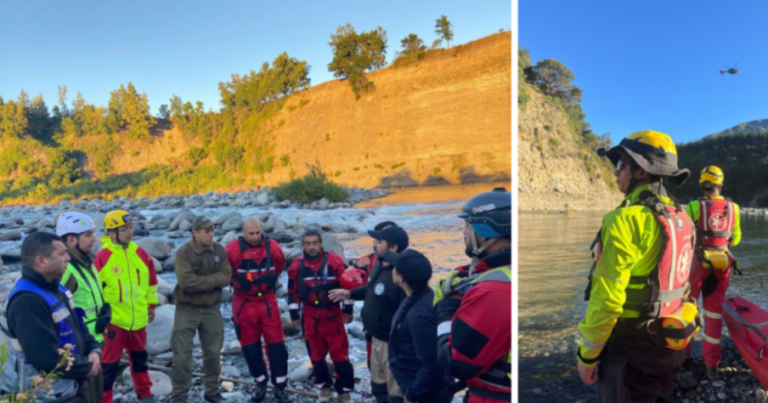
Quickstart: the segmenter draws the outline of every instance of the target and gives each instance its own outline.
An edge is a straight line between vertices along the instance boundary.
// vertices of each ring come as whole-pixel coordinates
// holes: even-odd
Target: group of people
[[[407,231],[393,222],[383,222],[368,232],[373,239],[373,253],[357,260],[354,267],[346,268],[342,257],[324,249],[322,232],[309,227],[301,236],[303,252],[288,268],[288,307],[293,326],[302,331],[313,369],[312,382],[320,388],[319,402],[330,402],[333,388],[340,402],[350,402],[355,381],[345,323],[351,323],[355,299],[365,301],[361,314],[367,341],[372,393],[377,403],[449,402],[459,390],[467,389],[466,398],[470,403],[511,400],[511,194],[502,188],[473,197],[463,208],[465,252],[473,260],[430,288],[433,271],[429,258],[410,248]],[[35,393],[36,400],[46,402],[113,402],[113,386],[123,358],[127,359],[139,403],[155,402],[148,370],[147,325],[155,320],[158,282],[152,257],[133,241],[133,224],[129,211],[114,210],[105,215],[101,250],[94,254],[96,224],[90,216],[76,211],[62,213],[56,220],[56,234],[35,231],[21,242],[22,274],[7,297],[6,320],[0,325],[9,343],[8,356],[0,381],[3,393]],[[265,401],[268,381],[272,381],[273,399],[280,403],[290,401],[286,392],[288,357],[276,292],[287,261],[279,244],[264,233],[259,219],[246,218],[240,236],[225,246],[214,241],[214,222],[201,214],[192,221],[192,239],[177,249],[175,264],[177,284],[173,292],[175,312],[172,334],[172,402],[187,402],[192,377],[194,336],[199,334],[203,358],[205,401],[215,403],[225,402],[219,390],[224,326],[221,310],[222,288],[233,288],[232,321],[255,387],[250,400],[255,403]],[[334,380],[325,361],[329,354],[335,370]],[[45,383],[43,376],[52,372],[57,375]]]
[[[721,354],[720,343],[723,303],[732,268],[738,272],[738,264],[728,249],[741,241],[738,205],[721,195],[725,175],[719,167],[707,166],[702,170],[699,181],[703,196],[683,207],[666,192],[665,184],[682,185],[690,175],[689,169],[679,169],[676,147],[668,135],[653,131],[641,131],[631,135],[609,150],[599,149],[599,155],[605,156],[614,164],[617,183],[625,198],[619,207],[604,216],[602,226],[594,242],[595,260],[586,294],[589,301],[585,318],[579,325],[578,371],[584,384],[590,385],[597,381],[599,402],[672,402],[673,378],[686,360],[691,360],[691,340],[702,324],[701,313],[706,318],[703,341],[703,357],[708,376],[717,377]],[[699,296],[703,296],[703,310],[696,305]]]

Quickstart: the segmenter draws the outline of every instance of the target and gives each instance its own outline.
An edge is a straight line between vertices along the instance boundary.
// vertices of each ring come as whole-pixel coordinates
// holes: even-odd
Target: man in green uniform
[[[103,334],[110,319],[109,305],[104,303],[101,285],[98,273],[93,266],[93,250],[96,240],[94,233],[96,226],[90,217],[80,212],[65,212],[60,215],[56,221],[56,233],[65,243],[70,259],[66,270],[60,282],[72,293],[75,306],[82,309],[85,313],[83,321],[89,332],[98,343],[103,343]],[[100,371],[95,377],[86,379],[83,383],[83,396],[75,401],[91,403],[101,403],[103,391],[103,375]]]
[[[171,343],[174,354],[172,383],[173,387],[172,403],[188,402],[188,391],[191,385],[193,356],[193,340],[196,332],[199,332],[203,355],[205,402],[224,403],[224,399],[219,392],[220,360],[220,352],[223,342],[223,321],[220,309],[222,289],[230,284],[231,276],[231,268],[224,246],[213,241],[213,223],[208,217],[198,216],[192,222],[193,239],[180,247],[176,254],[175,271],[178,282],[174,291],[174,298],[176,309]]]
[[[659,328],[663,318],[683,306],[686,296],[694,242],[692,222],[666,193],[664,183],[669,181],[679,186],[689,177],[690,170],[678,168],[676,147],[668,135],[652,131],[642,131],[633,134],[608,151],[601,149],[599,155],[608,157],[616,167],[615,174],[620,191],[627,196],[618,208],[605,215],[598,239],[597,261],[590,279],[589,302],[585,319],[579,324],[578,371],[584,383],[590,385],[598,381],[599,402],[671,402],[673,375],[682,367],[683,349],[668,348],[663,335],[669,334]],[[675,335],[689,341],[694,329],[686,329],[685,335]]]

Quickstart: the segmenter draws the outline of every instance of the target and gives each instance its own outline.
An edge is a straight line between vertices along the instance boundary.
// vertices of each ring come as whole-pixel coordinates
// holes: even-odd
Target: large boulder
[[[334,233],[327,233],[322,233],[322,237],[323,249],[332,252],[336,254],[342,258],[342,260],[346,260],[343,246],[338,238]]]
[[[22,239],[22,235],[21,232],[17,231],[11,231],[3,233],[0,237],[0,241],[18,241]]]
[[[222,238],[220,243],[225,246],[231,242],[233,240],[237,239],[238,235],[236,231],[230,231]]]
[[[163,271],[163,266],[161,262],[155,258],[153,257],[151,257],[151,258],[153,262],[156,273],[162,273]]]
[[[241,216],[236,216],[229,219],[225,222],[222,224],[221,229],[224,231],[238,231],[242,229],[243,224],[243,220]]]
[[[192,224],[191,222],[187,220],[183,220],[179,225],[179,230],[182,231],[190,231],[192,228]]]
[[[268,192],[261,192],[257,197],[256,195],[255,203],[259,205],[265,205],[269,203],[269,196]]]
[[[171,334],[174,324],[175,306],[171,305],[161,305],[155,309],[155,320],[147,326],[147,335],[146,348],[147,354],[154,356],[171,350]]]
[[[163,239],[159,238],[150,237],[148,238],[143,238],[136,241],[137,245],[141,247],[151,256],[157,259],[162,261],[168,258],[172,255],[172,251],[170,247]]]
[[[171,225],[171,221],[169,219],[165,218],[161,218],[151,224],[153,224],[154,225],[156,229],[166,229]]]
[[[186,220],[192,222],[194,218],[194,214],[188,209],[185,209],[180,212],[172,222],[168,228],[169,231],[174,231],[178,229],[182,221]]]
[[[275,231],[276,221],[276,220],[275,216],[270,214],[267,219],[262,222],[262,228],[263,232],[267,233],[271,233]]]
[[[162,268],[164,272],[171,272],[175,271],[175,267],[176,253],[175,253],[170,257],[162,262]]]
[[[218,226],[223,224],[229,220],[234,217],[241,217],[242,219],[242,215],[240,212],[236,211],[231,211],[220,214],[214,218],[213,223]]]

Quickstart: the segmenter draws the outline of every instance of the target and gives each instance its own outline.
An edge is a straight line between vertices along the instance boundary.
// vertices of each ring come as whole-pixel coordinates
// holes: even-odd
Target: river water
[[[519,234],[526,234],[519,239],[518,299],[520,402],[590,401],[595,398],[594,387],[588,388],[582,385],[576,373],[575,353],[577,325],[583,319],[587,304],[583,297],[588,273],[592,263],[589,247],[601,225],[603,213],[576,213],[571,215],[557,214],[519,214]],[[744,276],[732,275],[727,295],[741,295],[762,306],[768,306],[768,295],[765,291],[768,284],[768,218],[754,216],[741,216],[742,242],[731,250],[739,263]]]

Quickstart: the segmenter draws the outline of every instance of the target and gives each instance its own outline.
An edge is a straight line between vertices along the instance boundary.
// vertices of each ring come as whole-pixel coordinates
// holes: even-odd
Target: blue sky
[[[7,2],[0,14],[0,97],[16,99],[22,88],[32,96],[42,93],[49,108],[58,102],[57,85],[67,85],[69,102],[81,91],[87,103],[106,105],[111,91],[122,83],[133,82],[139,92],[146,92],[153,113],[175,93],[185,101],[203,101],[206,108],[220,109],[218,83],[229,80],[232,73],[243,74],[253,69],[258,70],[264,61],[271,61],[283,51],[310,64],[312,86],[333,78],[326,68],[331,59],[329,36],[338,26],[349,22],[360,32],[382,27],[387,31],[389,40],[388,61],[400,47],[400,39],[414,32],[429,46],[435,38],[434,23],[443,13],[454,25],[455,37],[451,45],[465,43],[511,27],[511,3],[503,0],[457,1],[301,1],[279,2],[257,1],[141,1],[127,2],[106,1],[50,2]]]
[[[753,0],[736,2],[691,0],[659,1],[625,1],[519,0],[519,43],[528,49],[534,62],[546,58],[558,59],[576,75],[574,83],[584,90],[582,106],[596,134],[611,132],[614,143],[635,131],[648,129],[666,132],[677,142],[691,141],[748,121],[768,118],[768,54],[765,50],[768,45],[768,2]],[[721,76],[718,70],[737,63],[742,71],[738,74]]]

